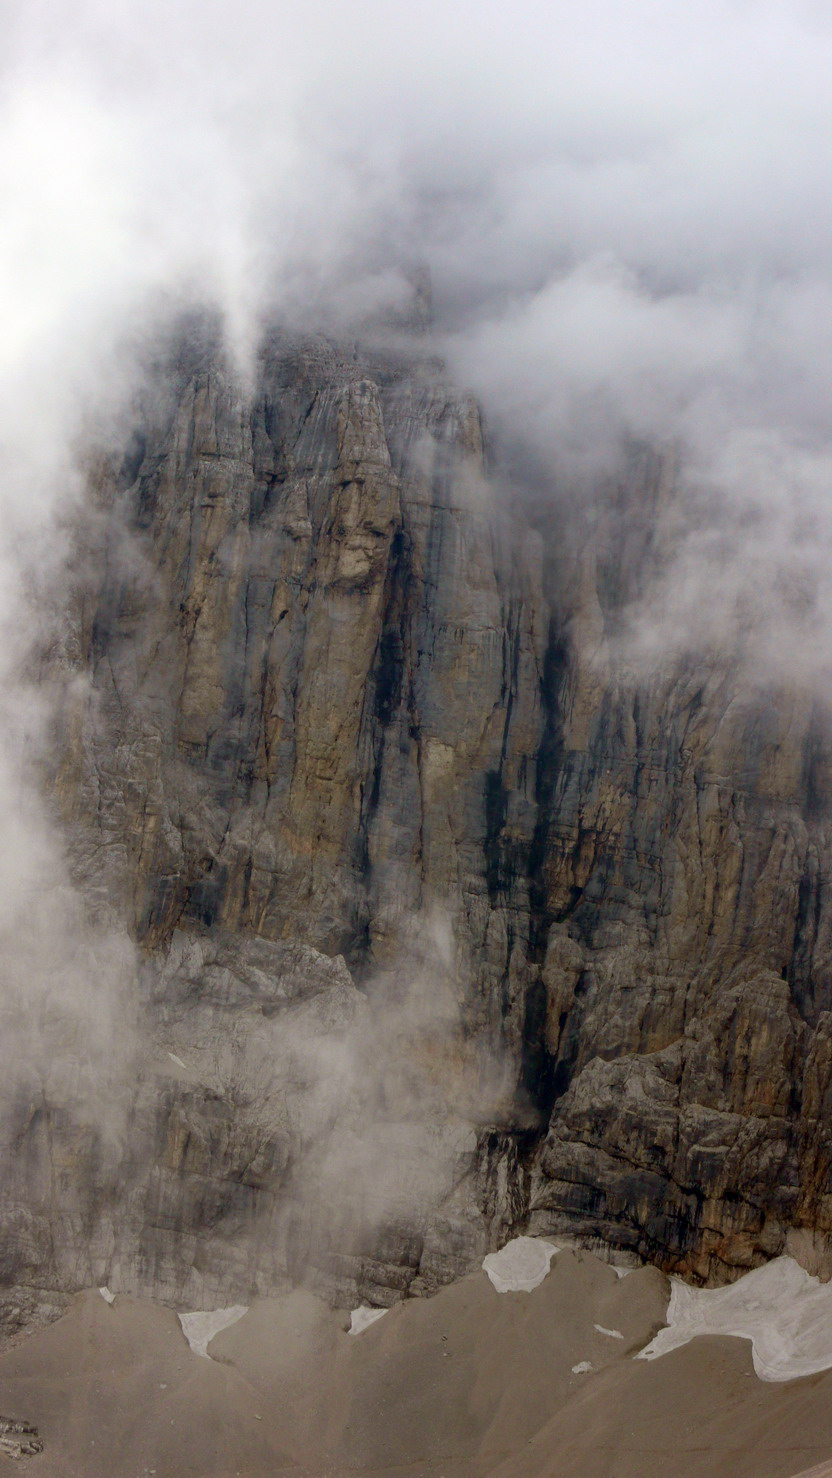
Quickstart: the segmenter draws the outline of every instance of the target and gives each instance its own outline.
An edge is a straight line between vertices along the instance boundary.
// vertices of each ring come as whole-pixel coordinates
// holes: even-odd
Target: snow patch
[[[167,1055],[171,1061],[181,1068],[187,1070],[185,1062],[177,1055],[172,1052],[168,1051]]]
[[[824,1284],[804,1271],[794,1259],[784,1256],[773,1260],[726,1287],[711,1290],[692,1288],[676,1277],[671,1279],[672,1291],[667,1313],[667,1326],[634,1358],[654,1360],[700,1335],[729,1335],[751,1339],[754,1369],[760,1379],[771,1382],[791,1380],[832,1368],[832,1283]]]
[[[377,1308],[362,1305],[352,1311],[349,1331],[350,1335],[357,1335],[381,1318],[388,1310],[384,1308]]]
[[[487,1255],[483,1260],[482,1267],[498,1293],[518,1291],[530,1292],[539,1285],[548,1274],[551,1258],[559,1251],[558,1247],[542,1239],[523,1236],[511,1240],[498,1252]]]
[[[178,1315],[183,1332],[192,1351],[196,1354],[210,1359],[207,1346],[217,1333],[238,1321],[248,1310],[247,1306],[236,1305],[227,1308],[204,1312],[195,1312]]]
[[[621,1340],[623,1338],[623,1334],[619,1331],[606,1328],[595,1323],[594,1325],[595,1330],[601,1334],[608,1337]]]
[[[572,1367],[572,1374],[581,1374],[590,1372],[593,1368],[591,1362],[587,1361],[582,1361]]]
[[[115,1300],[115,1294],[111,1292],[107,1286],[98,1287],[98,1291],[100,1295],[108,1304],[112,1305]]]

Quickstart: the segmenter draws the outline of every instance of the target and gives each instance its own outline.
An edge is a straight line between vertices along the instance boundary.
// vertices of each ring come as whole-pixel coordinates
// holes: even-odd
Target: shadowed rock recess
[[[828,867],[832,758],[820,714],[798,691],[754,689],[728,657],[662,659],[645,675],[615,657],[620,618],[660,563],[675,490],[671,457],[634,449],[591,518],[561,497],[542,518],[493,484],[477,405],[450,387],[427,345],[408,354],[271,338],[254,389],[243,390],[214,347],[190,335],[157,370],[122,467],[102,466],[76,572],[75,621],[56,664],[65,681],[56,793],[77,879],[100,913],[124,919],[140,945],[140,1032],[125,1148],[109,1170],[76,1146],[73,1177],[45,1176],[31,1104],[22,1116],[5,1216],[27,1217],[5,1271],[16,1288],[71,1288],[99,1281],[201,1307],[302,1278],[338,1301],[384,1302],[439,1286],[516,1231],[597,1239],[701,1280],[723,1281],[785,1249],[823,1260],[832,1218],[829,1127],[832,1072]]]

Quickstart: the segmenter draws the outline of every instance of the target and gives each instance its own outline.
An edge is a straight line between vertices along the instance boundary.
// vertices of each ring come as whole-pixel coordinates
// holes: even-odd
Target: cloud
[[[832,348],[830,263],[832,142],[827,98],[832,26],[826,7],[764,0],[698,0],[682,9],[641,0],[543,4],[429,3],[409,12],[372,0],[348,6],[320,0],[299,8],[258,0],[136,5],[45,0],[20,14],[6,61],[2,122],[5,209],[0,271],[8,328],[2,370],[7,461],[18,459],[28,517],[33,481],[64,496],[69,478],[58,471],[85,412],[101,421],[129,399],[135,371],[124,344],[150,337],[165,313],[201,300],[220,304],[237,363],[251,373],[263,318],[348,332],[406,299],[414,263],[431,266],[439,343],[455,376],[477,392],[514,478],[556,483],[608,473],[626,437],[687,447],[686,478],[711,492],[709,521],[730,520],[751,501],[765,514],[779,559],[788,509],[815,521],[822,541],[832,537],[821,493]]]
[[[430,2],[410,12],[367,1],[349,7],[325,0],[298,9],[261,0],[111,6],[88,0],[70,8],[56,0],[25,9],[7,60],[5,138],[20,167],[9,197],[10,217],[26,220],[40,245],[28,276],[27,308],[60,315],[54,292],[83,304],[95,282],[113,325],[116,305],[150,290],[213,292],[240,321],[273,299],[307,309],[312,288],[332,300],[406,256],[430,260],[440,315],[452,324],[467,316],[491,318],[500,305],[548,291],[563,276],[606,258],[634,275],[646,293],[759,292],[785,277],[827,272],[831,206],[822,184],[832,160],[826,98],[832,26],[818,7],[709,0],[671,11],[652,3],[520,4]]]

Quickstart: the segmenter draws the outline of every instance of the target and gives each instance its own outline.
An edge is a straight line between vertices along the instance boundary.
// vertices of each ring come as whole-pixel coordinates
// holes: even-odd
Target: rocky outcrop
[[[621,592],[632,600],[635,571],[628,572],[625,547],[612,580],[589,545],[572,618],[576,628],[558,710],[561,726],[554,803],[542,847],[551,921],[542,975],[547,997],[546,1041],[558,1077],[551,1117],[535,1166],[531,1224],[547,1230],[575,1226],[704,1279],[720,1278],[794,1243],[795,1227],[812,1228],[815,1257],[828,1267],[824,1141],[811,1065],[827,1034],[824,937],[828,900],[819,860],[829,849],[829,741],[826,721],[809,693],[751,683],[735,651],[666,655],[647,670],[615,664]],[[633,465],[624,505],[651,509],[659,543],[663,522],[661,468],[648,460]]]
[[[436,1287],[514,1229],[566,1233],[614,1245],[700,1279],[724,1279],[790,1246],[823,1261],[832,1221],[827,1101],[832,1089],[828,858],[832,752],[821,710],[805,693],[751,684],[735,654],[668,652],[646,667],[624,660],[624,617],[666,564],[676,478],[671,454],[633,450],[591,519],[566,504],[536,517],[492,475],[477,406],[450,387],[426,346],[403,353],[270,337],[253,392],[240,384],[211,341],[188,334],[157,370],[124,465],[98,469],[87,559],[76,570],[75,621],[60,652],[64,691],[55,792],[79,884],[100,914],[125,920],[141,948],[142,1061],[129,1149],[116,1181],[129,1189],[95,1260],[94,1278],[183,1300],[230,1300],[304,1273],[334,1297],[380,1301]],[[52,1239],[50,1257],[32,1255],[11,1281],[73,1283]],[[56,1191],[35,1191],[24,1173],[12,1207],[53,1226]]]

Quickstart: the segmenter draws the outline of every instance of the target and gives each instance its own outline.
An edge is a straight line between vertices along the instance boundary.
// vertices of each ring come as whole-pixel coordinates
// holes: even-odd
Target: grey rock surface
[[[63,692],[54,793],[77,881],[93,913],[122,923],[139,944],[137,1067],[122,1158],[96,1183],[89,1145],[75,1144],[76,1189],[44,1180],[32,1104],[15,1131],[16,1172],[2,1211],[12,1237],[3,1276],[19,1286],[72,1287],[95,1281],[205,1307],[303,1278],[337,1301],[387,1302],[455,1277],[511,1232],[560,1233],[609,1244],[702,1280],[724,1280],[789,1246],[828,1267],[832,1069],[829,858],[832,751],[823,715],[805,692],[751,682],[735,654],[667,655],[639,668],[621,658],[620,623],[665,560],[676,481],[671,454],[632,450],[593,522],[560,505],[539,519],[495,487],[477,405],[450,387],[425,343],[404,353],[272,336],[253,392],[242,387],[210,341],[184,337],[157,372],[124,464],[99,471],[59,663]]]

